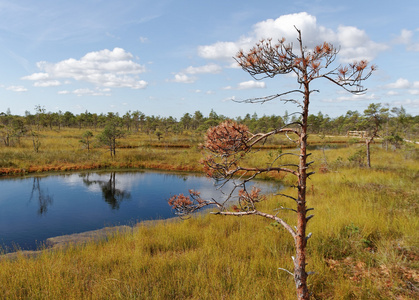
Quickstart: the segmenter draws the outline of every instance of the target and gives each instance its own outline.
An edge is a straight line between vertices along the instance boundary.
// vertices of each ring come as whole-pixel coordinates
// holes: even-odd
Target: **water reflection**
[[[40,215],[46,214],[48,210],[48,206],[52,205],[53,201],[53,196],[49,194],[49,193],[48,189],[42,189],[40,184],[41,180],[41,178],[37,177],[33,177],[33,182],[31,194],[29,199],[31,202],[34,198],[37,198],[39,204],[38,213]],[[35,197],[35,194],[37,194],[37,197]]]
[[[122,201],[127,200],[131,198],[130,192],[126,191],[116,188],[116,173],[112,171],[109,175],[109,180],[106,181],[102,180],[90,180],[90,173],[82,174],[79,176],[83,178],[82,180],[84,184],[88,187],[95,184],[99,185],[104,199],[110,206],[114,210],[118,210]]]
[[[44,177],[27,177],[8,179],[0,179],[0,248],[13,249],[13,245],[18,245],[24,249],[36,250],[37,241],[41,243],[50,237],[92,230],[114,225],[130,225],[139,221],[172,218],[174,214],[167,202],[168,197],[177,194],[184,193],[190,189],[200,190],[206,198],[219,199],[224,196],[221,191],[214,188],[214,182],[205,177],[194,174],[178,173],[144,172],[102,172],[57,174]],[[271,186],[266,182],[259,182],[258,186],[268,192],[277,193],[278,184]],[[226,186],[225,190],[229,190],[232,186]]]

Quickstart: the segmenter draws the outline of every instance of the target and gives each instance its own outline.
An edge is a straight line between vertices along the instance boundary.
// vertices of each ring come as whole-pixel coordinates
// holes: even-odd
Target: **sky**
[[[320,91],[311,98],[310,113],[316,114],[320,111],[332,117],[343,115],[349,110],[363,112],[370,103],[381,103],[390,107],[404,107],[410,115],[419,115],[419,3],[415,0],[383,1],[261,0],[256,1],[220,0],[205,1],[193,0],[75,0],[70,1],[44,0],[0,0],[0,113],[9,110],[16,115],[24,115],[26,110],[34,114],[38,104],[48,112],[68,111],[77,114],[87,111],[94,113],[116,112],[121,115],[138,110],[147,115],[179,118],[186,113],[201,111],[206,117],[213,109],[217,114],[232,117],[250,115],[284,115],[298,110],[291,104],[276,100],[262,104],[240,103],[240,100],[271,95],[299,87],[293,77],[283,75],[257,81],[237,66],[233,58],[240,49],[248,50],[262,38],[280,39],[284,36],[289,43],[296,40],[295,26],[301,30],[303,41],[308,47],[328,41],[340,49],[335,66],[364,58],[377,66],[377,70],[365,83],[368,92],[363,95],[352,95],[324,80],[313,82],[312,87]]]

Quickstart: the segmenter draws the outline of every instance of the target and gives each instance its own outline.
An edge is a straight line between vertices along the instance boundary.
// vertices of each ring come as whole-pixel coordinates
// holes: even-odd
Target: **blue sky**
[[[349,110],[363,111],[370,103],[381,103],[405,108],[412,115],[419,115],[419,5],[417,0],[405,1],[335,1],[323,0],[302,1],[262,0],[255,1],[141,0],[121,0],[117,1],[85,0],[60,1],[54,0],[0,0],[0,112],[9,109],[14,114],[34,113],[35,105],[45,106],[46,111],[70,111],[77,114],[86,111],[94,113],[141,111],[147,115],[171,116],[179,118],[185,113],[200,110],[205,116],[213,109],[219,114],[233,117],[256,113],[262,115],[283,115],[286,109],[289,113],[295,110],[292,105],[274,101],[262,105],[237,103],[231,100],[271,95],[296,87],[295,78],[282,76],[257,82],[235,65],[232,58],[240,48],[248,49],[261,38],[272,37],[276,39],[284,36],[291,42],[295,36],[293,25],[299,27],[308,46],[327,41],[341,48],[336,65],[365,57],[379,68],[365,84],[369,91],[363,96],[353,96],[327,82],[318,82],[312,86],[321,90],[311,99],[311,114],[320,111],[333,117],[344,114]]]

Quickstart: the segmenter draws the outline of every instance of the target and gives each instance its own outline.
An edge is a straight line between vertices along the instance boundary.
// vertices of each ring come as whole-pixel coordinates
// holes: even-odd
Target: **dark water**
[[[83,232],[114,225],[131,225],[139,221],[174,217],[173,212],[167,203],[168,198],[173,195],[181,193],[187,194],[189,189],[199,190],[204,198],[221,198],[221,192],[216,190],[213,181],[205,177],[191,174],[185,174],[153,172],[125,172],[89,173],[85,172],[57,175],[4,179],[0,179],[0,247],[7,252],[17,248],[34,250],[50,237]],[[274,191],[276,186],[267,182],[260,182],[256,184],[266,191]],[[228,191],[228,187],[222,190]]]

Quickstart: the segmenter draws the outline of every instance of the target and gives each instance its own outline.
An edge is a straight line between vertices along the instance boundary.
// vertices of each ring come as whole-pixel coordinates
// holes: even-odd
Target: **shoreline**
[[[0,254],[0,260],[5,259],[13,260],[21,256],[28,258],[35,258],[44,252],[64,249],[70,246],[77,246],[85,244],[85,243],[105,241],[109,238],[119,234],[133,233],[134,229],[141,226],[153,226],[159,223],[174,222],[180,220],[177,216],[172,218],[156,220],[147,220],[139,222],[132,226],[124,225],[109,227],[78,233],[47,238],[45,242],[45,248],[37,250],[18,250],[13,252],[9,252],[4,254]]]

